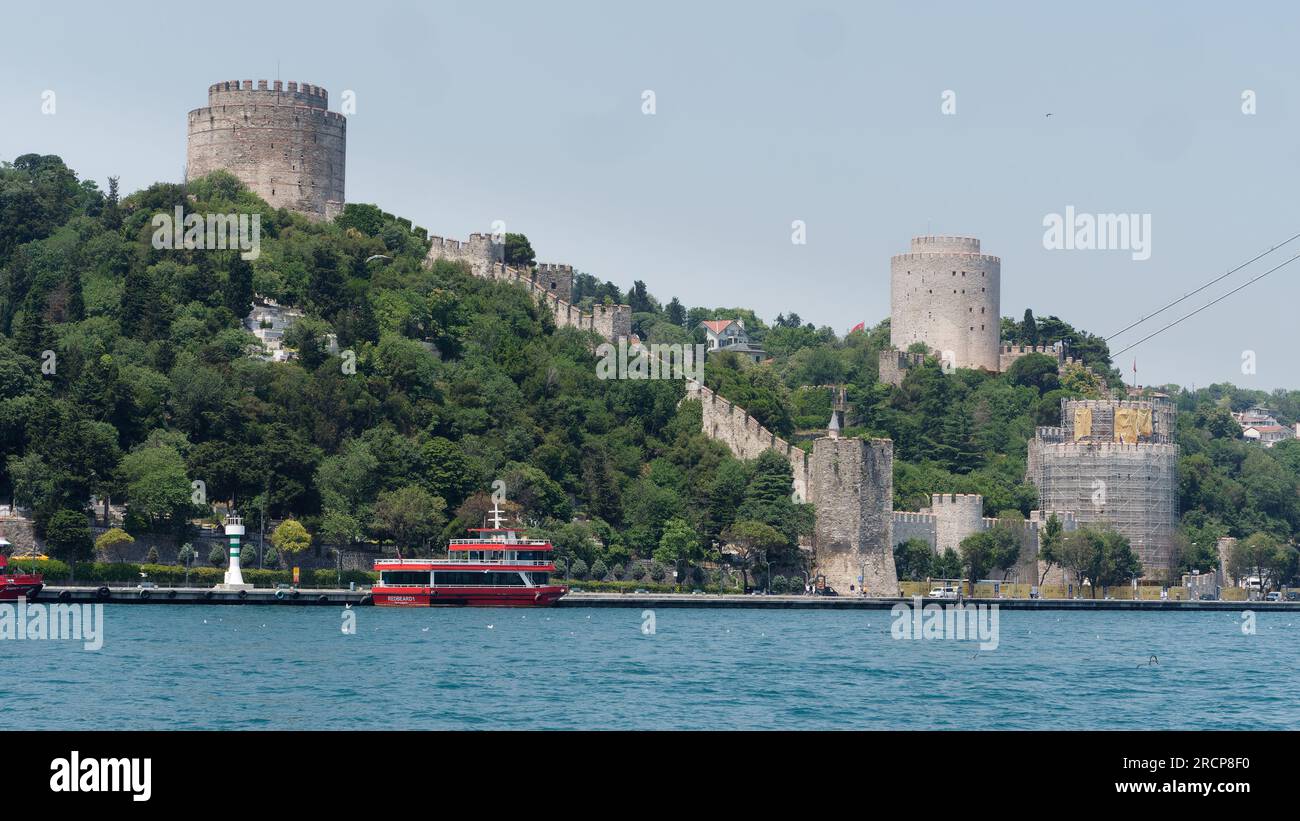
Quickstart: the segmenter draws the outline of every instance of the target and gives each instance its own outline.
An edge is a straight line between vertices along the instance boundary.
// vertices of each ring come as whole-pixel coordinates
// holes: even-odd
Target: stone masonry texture
[[[287,208],[316,220],[333,218],[343,208],[346,146],[346,117],[328,110],[327,90],[306,83],[257,80],[219,82],[209,87],[208,106],[189,111],[186,180],[193,180],[219,170],[229,171],[275,208]]]

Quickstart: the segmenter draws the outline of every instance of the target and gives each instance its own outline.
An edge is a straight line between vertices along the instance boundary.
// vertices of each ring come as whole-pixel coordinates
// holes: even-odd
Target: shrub
[[[604,579],[609,573],[608,568],[602,560],[597,559],[591,567],[590,572],[591,579],[599,581]]]
[[[581,580],[586,578],[588,573],[588,567],[585,561],[580,558],[576,558],[569,567],[569,575],[573,578]]]
[[[262,563],[265,568],[278,568],[280,564],[279,554],[274,546],[267,547],[263,555],[263,559]],[[249,555],[255,557],[255,552]]]
[[[159,555],[156,546],[151,545],[146,556],[146,562],[150,564],[159,564]]]
[[[770,586],[773,593],[785,593],[788,589],[788,582],[785,576],[779,574],[772,577]]]
[[[225,550],[219,545],[213,547],[209,554],[208,559],[209,563],[215,567],[219,567],[226,562]]]
[[[665,578],[667,574],[666,569],[662,564],[657,561],[651,563],[650,574],[651,579],[656,582],[662,582]]]
[[[565,561],[561,559],[557,559],[555,562],[555,569],[554,574],[556,578],[566,578],[567,568]]]
[[[646,569],[643,563],[637,562],[632,565],[630,573],[632,580],[639,581],[644,579],[646,575]]]
[[[619,580],[623,579],[625,572],[624,566],[621,564],[615,564],[611,571],[614,578]]]

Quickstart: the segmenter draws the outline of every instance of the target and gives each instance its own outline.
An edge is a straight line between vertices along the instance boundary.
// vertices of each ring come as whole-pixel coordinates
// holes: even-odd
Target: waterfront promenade
[[[336,606],[368,606],[373,603],[367,589],[257,589],[239,592],[221,591],[210,588],[180,587],[137,588],[133,587],[51,586],[43,589],[33,601],[48,603],[193,604]],[[554,607],[576,607],[770,609],[887,610],[900,602],[912,604],[913,597],[860,597],[800,595],[726,595],[710,594],[573,592],[561,598]],[[965,604],[996,604],[1004,610],[1043,610],[1173,612],[1212,611],[1300,611],[1300,602],[1190,601],[1135,599],[1059,599],[965,598]],[[953,604],[957,600],[922,598],[925,604]]]

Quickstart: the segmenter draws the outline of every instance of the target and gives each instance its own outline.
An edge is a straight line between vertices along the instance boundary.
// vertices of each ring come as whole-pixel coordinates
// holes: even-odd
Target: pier
[[[238,605],[242,604],[313,606],[367,605],[371,603],[369,590],[329,589],[303,589],[267,588],[233,591],[217,590],[211,587],[163,587],[151,588],[95,586],[46,586],[31,601],[46,603],[180,604],[205,604]]]
[[[212,588],[178,587],[138,588],[134,587],[48,586],[30,601],[45,603],[184,604],[327,606],[370,606],[374,604],[369,589],[305,589],[266,588],[238,591],[225,591]],[[751,609],[887,610],[900,603],[912,605],[915,600],[909,597],[853,597],[805,595],[737,595],[657,593],[609,593],[583,592],[565,594],[553,607],[687,608]],[[1011,599],[963,598],[962,604],[998,605],[1001,610],[1171,612],[1219,611],[1300,612],[1300,602],[1200,601],[1091,599]],[[956,604],[956,599],[922,598],[923,604]]]

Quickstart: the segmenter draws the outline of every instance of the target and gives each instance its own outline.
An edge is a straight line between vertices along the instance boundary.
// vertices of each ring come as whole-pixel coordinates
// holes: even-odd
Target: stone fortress
[[[222,169],[230,172],[275,208],[285,208],[316,220],[331,220],[343,210],[346,151],[346,117],[328,110],[328,92],[323,88],[305,83],[258,80],[220,82],[209,87],[208,106],[191,111],[188,116],[186,182]],[[504,246],[486,234],[474,233],[464,242],[432,236],[425,266],[440,258],[465,262],[476,276],[516,282],[529,288],[536,295],[544,298],[557,326],[593,330],[611,343],[630,336],[631,310],[627,305],[594,305],[590,314],[572,304],[573,266],[543,264],[530,271],[517,269],[504,264]]]
[[[940,553],[997,522],[982,515],[983,499],[976,495],[933,493],[928,510],[896,513],[892,505],[893,443],[886,439],[841,439],[842,410],[835,411],[827,436],[816,439],[809,453],[773,435],[742,409],[691,380],[687,396],[701,401],[703,432],[727,445],[738,458],[753,459],[768,448],[778,450],[792,465],[794,495],[817,506],[817,522],[813,540],[814,568],[838,591],[892,596],[899,591],[892,550],[899,542],[918,537]],[[1024,558],[1009,575],[1023,582],[1038,569],[1039,532],[1052,512],[1071,530],[1081,522],[1108,522],[1129,537],[1150,576],[1167,572],[1176,522],[1177,446],[1171,442],[1173,412],[1150,403],[1109,401],[1063,404],[1063,428],[1040,428],[1029,449],[1028,477],[1039,488],[1042,509],[1020,524],[1026,534]],[[346,118],[329,110],[326,90],[307,84],[243,80],[218,83],[209,88],[209,106],[189,112],[186,180],[224,168],[273,205],[317,219],[332,219],[344,206]],[[983,254],[975,237],[913,237],[910,251],[891,259],[891,341],[893,349],[880,354],[880,380],[897,385],[924,356],[906,350],[922,342],[952,367],[1004,371],[1018,357],[1034,352],[1055,355],[1060,366],[1073,362],[1059,348],[1000,345],[1000,258]],[[503,243],[476,232],[466,242],[430,236],[425,266],[440,259],[463,262],[475,276],[521,284],[547,306],[558,326],[591,330],[610,342],[631,336],[630,306],[596,304],[588,314],[572,302],[575,271],[570,265],[543,264],[525,270],[505,265]]]
[[[199,178],[218,170],[228,170],[273,207],[289,209],[314,219],[331,219],[343,209],[346,145],[346,117],[329,109],[326,89],[306,83],[258,80],[248,80],[217,83],[209,87],[208,105],[189,112],[185,181]]]
[[[748,413],[702,386],[692,385],[689,396],[702,401],[704,433],[727,444],[736,457],[750,459],[771,448],[786,456],[794,472],[794,495],[817,506],[817,523],[813,539],[815,569],[838,591],[892,596],[898,589],[892,554],[894,546],[913,538],[925,541],[936,554],[959,549],[962,539],[1003,522],[1023,531],[1021,560],[1000,577],[1022,583],[1064,583],[1064,572],[1039,562],[1043,526],[1054,514],[1067,532],[1085,524],[1107,524],[1128,538],[1148,578],[1168,579],[1177,524],[1177,445],[1173,443],[1174,417],[1172,406],[1157,399],[1064,400],[1062,406],[1063,428],[1039,428],[1027,451],[1027,479],[1038,488],[1040,503],[1027,520],[1000,520],[984,516],[984,499],[976,494],[932,493],[930,507],[916,512],[892,510],[892,444],[885,440],[841,440],[837,416],[826,437],[817,439],[810,454],[767,431]],[[896,386],[926,355],[906,351],[917,342],[940,354],[948,367],[1005,371],[1016,359],[1034,352],[1054,357],[1059,368],[1075,363],[1062,346],[1015,346],[1000,344],[1000,258],[983,254],[975,237],[913,237],[910,252],[891,259],[891,345],[880,357],[880,380]]]

